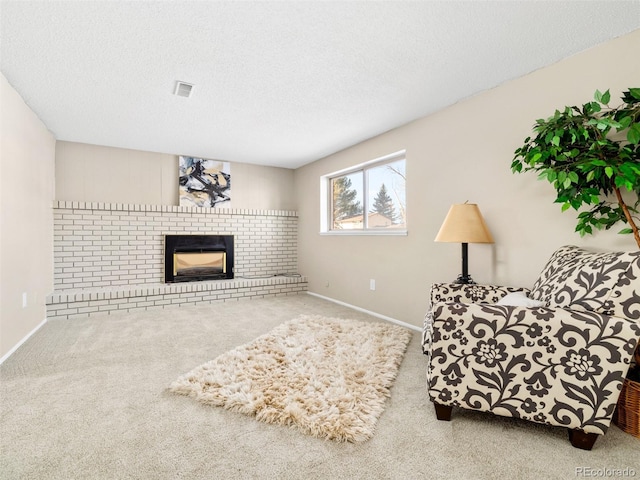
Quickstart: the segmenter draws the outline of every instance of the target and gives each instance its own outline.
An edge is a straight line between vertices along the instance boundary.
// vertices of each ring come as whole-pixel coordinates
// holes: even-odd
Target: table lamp
[[[487,226],[477,205],[466,203],[462,204],[455,204],[451,206],[447,215],[435,239],[436,242],[453,242],[462,244],[462,274],[458,276],[454,283],[469,284],[475,283],[468,273],[468,243],[495,243]]]

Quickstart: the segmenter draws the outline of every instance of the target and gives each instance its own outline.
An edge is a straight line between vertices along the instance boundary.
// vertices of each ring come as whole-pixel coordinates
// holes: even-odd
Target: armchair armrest
[[[431,285],[429,305],[424,320],[424,326],[422,334],[422,345],[423,353],[427,355],[427,346],[429,331],[431,327],[432,306],[439,302],[472,303],[496,303],[509,293],[516,292],[523,292],[529,296],[530,290],[526,288],[510,287],[489,285],[475,284],[439,283],[435,283]]]
[[[632,354],[640,336],[640,322],[593,312],[545,308],[534,308],[481,304],[465,304],[457,302],[437,302],[432,305],[430,328],[426,329],[428,362],[427,375],[430,399],[442,405],[457,406],[507,416],[599,434],[605,433],[610,424],[624,378],[629,367]]]
[[[430,305],[440,302],[473,303],[496,303],[503,297],[509,293],[516,292],[523,292],[528,295],[531,291],[525,288],[498,286],[491,285],[471,284],[441,283],[436,283],[432,285],[430,293]]]

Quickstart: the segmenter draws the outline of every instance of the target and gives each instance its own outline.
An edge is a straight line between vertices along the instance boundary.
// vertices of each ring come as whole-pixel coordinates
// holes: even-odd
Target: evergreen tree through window
[[[334,223],[349,218],[362,214],[362,204],[359,198],[361,198],[361,192],[357,189],[353,187],[353,180],[348,176],[337,177],[333,182],[333,213]]]
[[[377,213],[387,218],[393,222],[394,224],[396,219],[396,214],[395,209],[392,198],[388,195],[384,182],[380,188],[375,198],[374,197],[373,207],[371,210],[372,213]]]

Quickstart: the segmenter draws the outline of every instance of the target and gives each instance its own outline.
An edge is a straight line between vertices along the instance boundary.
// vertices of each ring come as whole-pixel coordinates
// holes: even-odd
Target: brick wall
[[[54,286],[56,290],[81,289],[164,283],[164,234],[201,234],[234,235],[235,278],[250,278],[297,273],[297,212],[268,210],[223,210],[186,207],[119,204],[60,201],[54,203]]]

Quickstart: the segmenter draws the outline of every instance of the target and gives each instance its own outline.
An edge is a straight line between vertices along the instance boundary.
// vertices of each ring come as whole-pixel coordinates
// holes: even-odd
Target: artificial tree
[[[617,107],[609,107],[610,92],[595,91],[594,100],[579,107],[568,106],[562,111],[556,110],[552,117],[537,120],[534,127],[535,136],[526,138],[523,146],[517,149],[511,165],[512,172],[517,173],[534,170],[539,173],[538,178],[549,181],[558,193],[555,202],[562,204],[562,210],[588,208],[578,213],[576,230],[581,236],[593,233],[593,229],[609,229],[619,222],[627,224],[619,233],[632,234],[640,249],[640,237],[638,213],[640,202],[640,88],[630,88],[622,96],[623,103]]]
[[[640,249],[640,234],[637,223],[638,207],[640,203],[640,88],[629,88],[622,96],[623,103],[617,107],[609,107],[610,92],[595,91],[594,100],[579,107],[568,106],[547,119],[537,119],[534,128],[535,136],[526,138],[523,146],[517,149],[511,165],[512,172],[517,173],[533,170],[539,172],[538,178],[549,181],[558,193],[554,202],[562,204],[562,210],[588,208],[578,214],[576,230],[582,236],[593,233],[593,229],[609,229],[619,222],[627,224],[619,233],[633,235]],[[640,368],[640,343],[635,351],[636,371]]]

